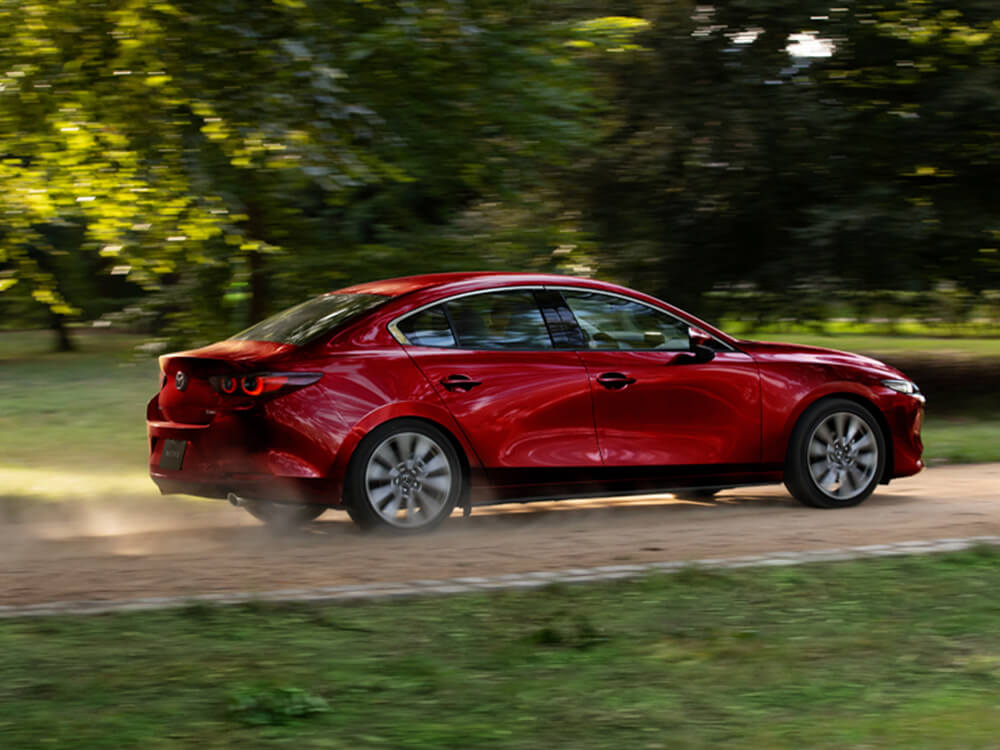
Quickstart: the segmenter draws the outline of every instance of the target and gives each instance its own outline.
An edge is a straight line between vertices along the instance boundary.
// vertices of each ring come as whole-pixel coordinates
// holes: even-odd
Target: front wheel
[[[362,440],[352,458],[345,484],[345,498],[352,519],[364,529],[383,528],[409,533],[429,530],[441,523],[451,514],[461,493],[463,477],[458,455],[451,442],[441,430],[423,421],[411,419],[402,419],[377,427]]]
[[[786,464],[785,483],[791,494],[805,505],[820,508],[839,508],[857,505],[870,496],[879,482],[885,468],[886,454],[885,439],[875,417],[864,406],[845,399],[831,399],[817,402],[803,414],[792,433]]]

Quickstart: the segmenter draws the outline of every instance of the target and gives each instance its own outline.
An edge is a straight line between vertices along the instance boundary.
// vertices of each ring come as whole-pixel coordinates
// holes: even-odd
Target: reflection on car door
[[[595,423],[604,464],[609,467],[652,466],[668,467],[729,466],[735,471],[760,462],[760,390],[757,366],[749,356],[720,344],[712,361],[696,363],[688,351],[687,323],[644,303],[604,293],[563,290],[563,294],[585,334],[585,347],[578,353],[587,368],[592,386]]]
[[[407,340],[406,350],[435,388],[470,441],[492,481],[501,484],[534,484],[553,480],[553,469],[566,480],[578,469],[594,469],[602,464],[592,417],[590,387],[586,370],[575,351],[555,349],[551,336],[559,334],[548,313],[543,317],[538,303],[544,303],[544,292],[531,290],[507,290],[459,297],[419,312],[396,324]]]

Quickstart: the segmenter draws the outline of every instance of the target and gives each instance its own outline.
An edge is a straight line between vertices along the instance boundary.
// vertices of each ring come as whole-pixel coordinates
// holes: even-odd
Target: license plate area
[[[169,439],[165,439],[159,463],[159,468],[167,470],[176,471],[180,470],[182,465],[187,445],[187,441],[183,440]]]

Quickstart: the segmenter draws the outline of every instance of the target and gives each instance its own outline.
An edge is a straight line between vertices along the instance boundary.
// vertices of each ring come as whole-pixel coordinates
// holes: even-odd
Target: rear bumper
[[[285,478],[272,476],[255,479],[235,477],[220,477],[209,480],[171,477],[151,472],[151,478],[163,495],[181,494],[214,499],[226,499],[231,492],[243,498],[267,500],[277,502],[328,505],[339,505],[339,498],[328,480],[318,480]]]
[[[243,413],[215,415],[211,424],[182,424],[164,419],[154,396],[147,408],[147,428],[150,476],[162,494],[184,494],[212,498],[225,498],[231,492],[246,498],[276,501],[340,505],[340,483],[325,474],[320,467],[296,454],[281,438],[281,433],[262,416]],[[180,468],[176,470],[160,466],[166,440],[184,441],[184,453]]]

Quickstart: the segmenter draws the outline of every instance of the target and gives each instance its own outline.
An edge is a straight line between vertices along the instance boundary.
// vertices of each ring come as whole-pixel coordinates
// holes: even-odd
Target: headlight
[[[909,395],[914,395],[919,394],[919,389],[916,384],[910,381],[902,379],[885,379],[880,382],[885,386],[897,392]]]

